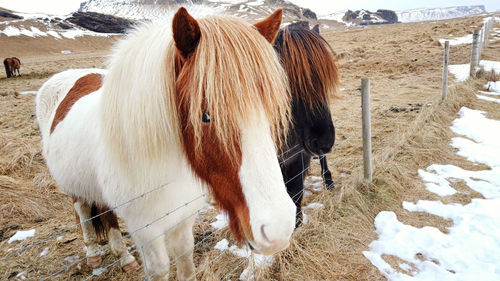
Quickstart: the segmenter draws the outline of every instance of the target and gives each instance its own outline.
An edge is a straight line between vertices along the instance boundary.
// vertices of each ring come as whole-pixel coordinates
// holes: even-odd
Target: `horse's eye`
[[[210,115],[208,113],[204,113],[202,118],[202,122],[206,123],[210,123],[211,119]]]

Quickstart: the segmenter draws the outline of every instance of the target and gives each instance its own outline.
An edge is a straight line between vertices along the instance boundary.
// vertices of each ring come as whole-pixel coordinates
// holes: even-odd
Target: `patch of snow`
[[[476,97],[482,100],[490,101],[500,103],[500,99],[489,97],[481,95],[476,95]]]
[[[216,221],[211,223],[210,225],[217,230],[219,230],[228,226],[229,222],[229,219],[226,213],[220,212],[216,217]]]
[[[30,28],[32,32],[35,37],[40,36],[47,36],[47,33],[42,31],[36,27],[31,26],[33,27]]]
[[[435,227],[426,226],[418,228],[399,222],[395,213],[385,211],[378,214],[375,219],[376,231],[380,238],[370,244],[370,251],[362,252],[379,270],[388,280],[408,280],[409,276],[394,269],[383,259],[381,255],[389,255],[398,257],[406,262],[414,264],[417,271],[411,276],[415,280],[496,280],[500,277],[499,273],[495,273],[495,265],[500,264],[500,256],[496,254],[500,249],[500,245],[497,240],[500,234],[500,199],[490,200],[474,199],[484,201],[487,205],[475,202],[465,206],[457,204],[444,205],[439,200],[426,204],[421,201],[415,205],[405,202],[405,209],[412,211],[430,211],[439,216],[458,218],[457,224],[449,229],[450,233],[445,234]],[[423,262],[417,256],[423,257]],[[462,220],[459,216],[466,216]]]
[[[309,222],[309,217],[304,211],[302,214],[303,218],[302,216],[302,225],[307,225]]]
[[[480,66],[484,68],[484,70],[488,72],[493,71],[497,74],[500,74],[500,62],[496,61],[482,60],[480,62]]]
[[[16,276],[16,278],[19,278],[21,280],[27,280],[27,279],[26,275],[25,277],[26,271],[25,271],[18,273]]]
[[[30,31],[32,30],[28,30],[24,28],[22,29],[20,29],[21,36],[22,35],[24,35],[30,37],[36,37],[34,32]]]
[[[333,20],[340,22],[343,22],[342,17],[343,19],[343,17],[347,11],[348,10],[340,10],[342,11],[334,12],[334,13],[318,15],[318,19]]]
[[[424,181],[431,181],[439,185],[439,189],[448,188],[454,190],[453,194],[457,192],[449,185],[449,181],[457,182],[457,180],[462,180],[472,189],[482,194],[486,198],[495,198],[500,197],[500,167],[494,167],[490,170],[474,171],[465,170],[459,167],[452,165],[445,165],[433,164],[426,169],[430,173],[419,170],[419,176],[421,172],[429,174],[425,176],[421,176]],[[441,196],[446,196],[452,194],[444,194],[444,195],[434,192],[435,193]]]
[[[313,202],[302,208],[303,210],[314,209],[323,208],[324,206],[323,204],[319,203],[317,203]]]
[[[101,274],[106,271],[106,269],[101,267],[99,268],[94,268],[92,272],[93,275],[96,276],[100,275]]]
[[[317,192],[323,190],[323,180],[321,177],[315,176],[309,176],[305,178],[304,183],[304,188],[309,190],[313,192]]]
[[[61,35],[66,38],[71,39],[75,39],[76,37],[80,37],[84,35],[84,31],[82,30],[76,29],[72,29],[64,32],[60,32]]]
[[[243,270],[242,274],[240,276],[239,280],[255,280],[254,271],[258,268],[263,269],[271,266],[274,260],[274,256],[268,256],[259,254],[255,254],[246,246],[239,248],[235,245],[229,246],[229,243],[227,239],[223,239],[215,244],[214,249],[222,251],[227,251],[231,252],[235,256],[241,258],[245,258],[249,259],[249,264],[247,268]]]
[[[263,5],[265,1],[263,0],[256,0],[252,2],[247,2],[246,4],[250,6],[258,6]]]
[[[470,64],[460,64],[456,65],[449,65],[448,67],[449,73],[450,73],[455,76],[456,79],[454,80],[461,82],[462,82],[468,79],[469,77],[470,68]]]
[[[60,237],[59,235],[56,239],[56,241],[61,241],[62,240],[64,236],[62,234]]]
[[[450,186],[448,181],[447,181],[445,176],[429,172],[419,169],[418,173],[421,179],[425,182],[427,182],[425,185],[427,190],[438,195],[443,196],[447,196],[455,194],[456,190]],[[432,166],[431,166],[426,169],[432,171]]]
[[[51,31],[47,31],[47,34],[52,36],[56,38],[57,39],[62,39],[62,38],[59,34],[59,33],[53,30],[49,30]]]
[[[32,230],[23,231],[21,230],[16,232],[8,241],[9,244],[15,241],[21,241],[34,236],[36,231],[34,230],[36,229],[30,229]]]
[[[68,265],[75,263],[79,258],[79,256],[77,255],[71,255],[73,256],[68,256],[64,258],[65,263]]]
[[[470,161],[482,163],[491,167],[500,166],[500,121],[486,118],[484,111],[473,110],[466,107],[463,107],[459,112],[460,117],[453,122],[451,129],[455,133],[463,135],[473,140],[474,141],[460,137],[452,138],[452,146],[459,149],[458,155],[465,157]],[[499,155],[499,157],[492,157],[492,155]]]
[[[9,37],[13,36],[17,36],[21,35],[21,31],[17,28],[12,26],[8,26],[1,32],[4,34]]]
[[[500,235],[500,159],[500,140],[500,121],[486,118],[484,112],[463,107],[459,112],[460,117],[454,121],[450,129],[471,139],[455,138],[477,146],[473,149],[460,147],[459,153],[470,160],[490,165],[491,169],[476,171],[468,171],[452,165],[430,165],[426,172],[418,171],[422,178],[444,186],[449,187],[449,181],[463,180],[470,188],[482,194],[485,199],[475,197],[469,204],[463,205],[457,203],[445,204],[440,201],[419,200],[417,203],[403,202],[403,208],[411,212],[425,212],[453,221],[453,226],[449,227],[447,234],[434,227],[426,226],[419,228],[401,223],[394,212],[382,211],[375,217],[375,225],[378,238],[370,244],[370,250],[362,253],[389,280],[500,280],[500,271],[497,267],[500,263],[500,243],[498,239]],[[404,262],[394,269],[382,256],[396,256]],[[409,271],[409,275],[398,270]],[[478,152],[485,154],[477,156]]]
[[[496,82],[491,81],[489,82],[484,86],[485,88],[485,89],[496,92],[496,93],[500,93],[500,81],[496,81]]]
[[[42,257],[48,254],[49,250],[49,247],[45,247],[43,251],[41,252],[39,256]]]
[[[469,78],[470,70],[470,64],[460,64],[456,65],[449,65],[448,69],[450,73],[454,75],[456,79],[456,81],[462,82],[468,79]],[[480,60],[479,65],[482,67],[487,71],[489,71],[493,70],[497,73],[500,73],[500,62],[484,60]],[[500,83],[498,80],[497,83],[499,83],[498,88],[500,91]],[[493,82],[488,82],[491,83],[495,83]],[[479,70],[479,68],[476,69]]]
[[[63,50],[62,49],[61,54],[68,54],[73,53],[69,50]]]
[[[37,91],[22,91],[18,93],[22,95],[32,94],[36,95],[37,93]]]
[[[500,96],[500,92],[491,92],[483,91],[479,91],[479,93],[485,95]]]
[[[453,46],[465,44],[472,44],[473,36],[472,34],[469,34],[462,37],[459,37],[451,39],[439,39],[439,41],[443,46],[445,43],[445,41],[449,41],[450,46]]]

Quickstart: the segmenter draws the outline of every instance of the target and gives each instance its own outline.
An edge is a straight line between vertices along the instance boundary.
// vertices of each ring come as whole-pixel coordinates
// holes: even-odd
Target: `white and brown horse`
[[[177,277],[183,280],[194,276],[194,267],[192,258],[194,213],[205,205],[204,200],[195,200],[207,191],[213,196],[217,205],[229,215],[231,231],[241,243],[250,243],[259,253],[272,254],[287,247],[295,225],[295,206],[287,194],[276,155],[275,140],[280,143],[280,136],[286,135],[290,112],[290,101],[285,73],[271,45],[279,29],[282,13],[280,9],[254,26],[229,17],[211,17],[195,20],[181,7],[173,18],[172,25],[149,23],[137,28],[116,46],[107,73],[97,69],[69,70],[55,75],[44,84],[37,95],[36,108],[42,138],[43,154],[51,173],[60,187],[76,199],[74,205],[81,221],[91,218],[93,205],[100,206],[101,210],[118,205],[167,183],[167,187],[159,189],[114,210],[124,220],[143,259],[145,269],[159,280],[168,279],[169,257],[189,253],[177,260]],[[95,240],[97,235],[91,223],[82,223],[84,239],[88,245],[87,252],[95,266],[99,261]],[[127,253],[116,226],[116,216],[107,222],[112,251],[123,258]],[[123,267],[136,263],[133,258],[125,258],[120,262]],[[166,233],[166,239],[157,239]]]

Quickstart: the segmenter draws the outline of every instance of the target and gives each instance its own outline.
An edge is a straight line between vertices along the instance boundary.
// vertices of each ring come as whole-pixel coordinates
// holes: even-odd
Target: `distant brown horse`
[[[21,60],[16,57],[11,57],[13,58],[8,58],[4,59],[4,65],[6,72],[7,78],[13,77],[16,76],[16,70],[18,76],[21,76],[20,72]]]

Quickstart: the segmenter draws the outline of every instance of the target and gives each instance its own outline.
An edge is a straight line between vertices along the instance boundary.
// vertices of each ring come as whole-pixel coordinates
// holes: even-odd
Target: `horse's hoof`
[[[136,260],[134,260],[134,261],[130,263],[123,266],[122,269],[127,273],[133,272],[137,270],[140,266]]]
[[[95,255],[97,256],[88,257],[87,260],[87,265],[93,268],[97,268],[101,263],[102,260],[101,255]]]
[[[327,181],[326,184],[326,189],[329,190],[334,188],[335,186],[333,181]]]

